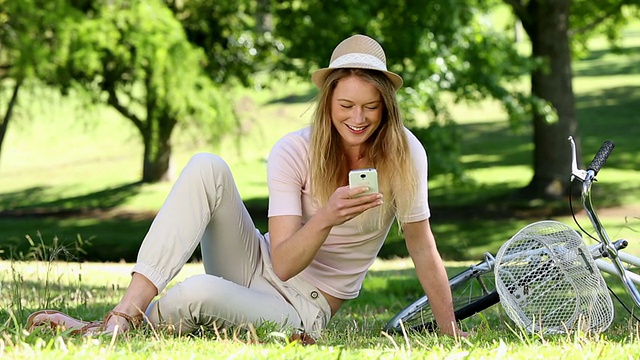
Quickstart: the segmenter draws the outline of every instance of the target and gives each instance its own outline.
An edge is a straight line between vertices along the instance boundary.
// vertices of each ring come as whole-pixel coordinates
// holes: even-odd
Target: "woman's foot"
[[[79,320],[59,311],[53,310],[41,310],[33,313],[28,317],[26,327],[29,332],[33,332],[37,328],[43,326],[47,326],[52,329],[59,329],[63,331],[70,330],[74,333],[81,332],[82,329],[91,323],[85,321]]]
[[[72,317],[59,311],[53,310],[41,310],[33,313],[28,317],[26,327],[29,332],[33,332],[35,329],[46,326],[51,329],[64,331],[71,330],[71,334],[94,335],[121,333],[140,327],[143,321],[143,316],[141,313],[135,316],[131,316],[122,312],[114,311],[108,312],[102,321],[87,322]]]
[[[114,311],[109,311],[105,316],[103,321],[87,324],[81,331],[83,334],[88,335],[118,334],[127,332],[133,329],[139,328],[143,322],[143,313],[133,316],[132,316],[122,312]]]

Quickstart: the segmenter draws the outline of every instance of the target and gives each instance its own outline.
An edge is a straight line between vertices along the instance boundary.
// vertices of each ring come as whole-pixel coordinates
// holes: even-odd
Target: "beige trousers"
[[[193,276],[170,288],[163,296],[151,303],[146,312],[149,321],[155,325],[169,325],[181,333],[188,333],[200,327],[219,327],[251,324],[257,327],[266,321],[284,328],[299,329],[317,338],[330,319],[331,311],[329,304],[316,288],[298,276],[284,283],[273,272],[269,251],[268,235],[264,236],[257,230],[241,199],[228,166],[220,157],[209,154],[198,154],[191,159],[180,175],[150,228],[141,246],[133,271],[145,276],[162,292],[192,255],[199,243],[201,247],[205,274]]]

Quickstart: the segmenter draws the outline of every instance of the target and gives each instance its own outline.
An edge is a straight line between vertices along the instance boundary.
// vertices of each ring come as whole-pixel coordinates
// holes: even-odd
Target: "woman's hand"
[[[377,193],[362,195],[368,191],[367,187],[362,186],[352,189],[348,186],[344,186],[336,189],[325,205],[322,209],[323,214],[327,219],[331,226],[335,226],[340,225],[354,218],[369,209],[377,207],[383,204],[382,194]]]
[[[462,330],[458,327],[456,323],[452,323],[451,326],[442,328],[440,330],[441,333],[455,338],[467,338],[471,335],[469,333]]]
[[[382,205],[382,195],[378,193],[359,196],[367,191],[366,187],[351,189],[346,185],[337,189],[324,206],[317,211],[303,226],[300,216],[277,216],[269,218],[269,229],[271,248],[271,256],[274,271],[281,280],[285,281],[296,275],[310,264],[327,237],[333,227],[342,224],[367,210]]]

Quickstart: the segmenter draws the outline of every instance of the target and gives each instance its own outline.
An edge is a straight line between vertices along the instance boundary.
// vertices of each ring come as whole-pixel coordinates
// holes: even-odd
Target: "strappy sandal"
[[[125,313],[111,310],[105,316],[103,320],[94,322],[88,323],[79,330],[79,333],[86,335],[98,335],[102,334],[107,333],[107,328],[108,322],[113,316],[117,316],[125,319],[129,323],[130,329],[136,329],[140,328],[143,323],[143,314],[139,314],[134,316],[129,315]]]
[[[290,342],[294,342],[298,341],[303,345],[309,346],[307,345],[312,345],[316,344],[316,340],[310,335],[305,332],[300,332],[292,335],[289,339]]]
[[[82,328],[90,324],[90,322],[79,320],[65,313],[55,310],[40,310],[30,314],[27,319],[26,326],[27,331],[31,333],[37,328],[46,325],[53,330],[57,329],[70,330],[72,334],[81,332]],[[43,319],[37,320],[38,315],[57,315],[62,320],[59,322],[53,322],[50,317]],[[74,323],[78,325],[70,325]]]
[[[53,310],[41,310],[33,313],[27,318],[26,327],[29,332],[33,332],[37,328],[46,325],[53,330],[58,329],[62,329],[63,331],[70,330],[70,334],[95,335],[99,335],[105,333],[109,319],[114,316],[123,317],[129,324],[131,329],[137,329],[143,324],[143,314],[133,316],[117,311],[109,311],[105,316],[103,320],[90,322],[84,321],[74,318],[69,315],[59,311]],[[49,315],[55,315],[61,318],[61,322],[54,322],[49,318],[42,320],[36,320],[37,316],[42,314]],[[68,325],[75,323],[78,325]]]

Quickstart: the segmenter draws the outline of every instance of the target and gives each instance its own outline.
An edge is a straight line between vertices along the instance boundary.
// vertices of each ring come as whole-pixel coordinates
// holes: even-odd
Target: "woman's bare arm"
[[[269,218],[269,234],[271,242],[271,256],[275,273],[281,280],[285,281],[299,273],[309,265],[326,239],[333,226],[340,225],[367,210],[382,205],[381,194],[372,194],[354,198],[352,196],[365,192],[365,188],[350,189],[347,185],[337,189],[325,205],[303,225],[300,216],[276,216]]]
[[[467,334],[459,330],[456,323],[453,308],[453,303],[447,275],[442,259],[437,249],[434,236],[431,230],[429,220],[427,219],[419,222],[405,223],[403,226],[403,231],[407,247],[414,264],[418,278],[429,300],[438,326],[442,333],[453,336],[467,336]]]

